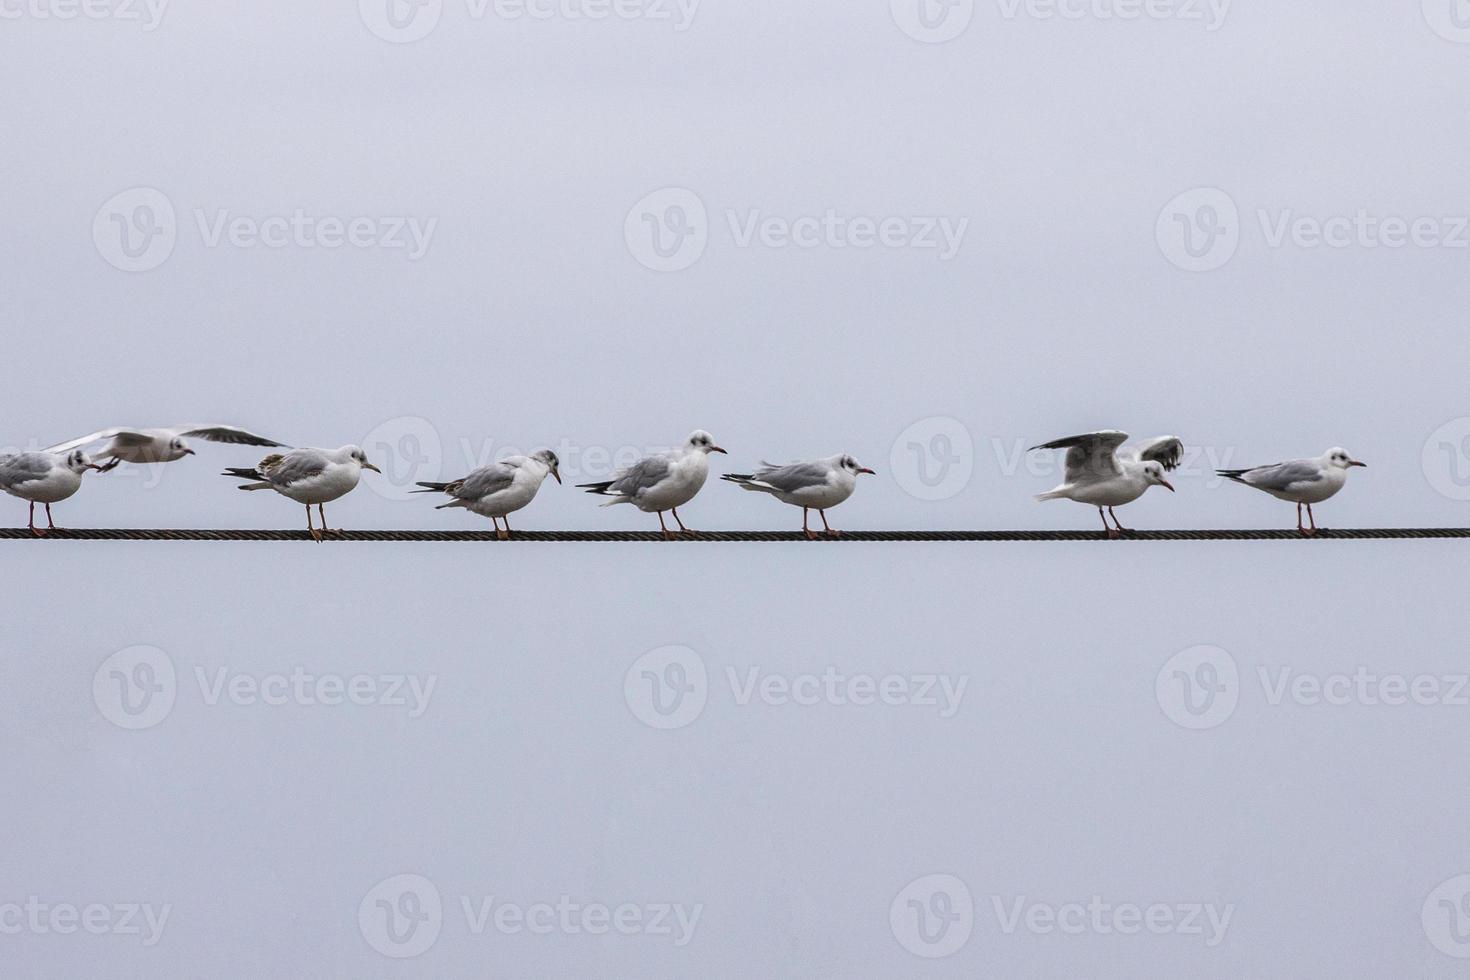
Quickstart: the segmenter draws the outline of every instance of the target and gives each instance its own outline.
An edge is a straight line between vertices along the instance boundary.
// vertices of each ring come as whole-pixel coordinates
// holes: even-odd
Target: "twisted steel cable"
[[[1357,528],[1349,529],[1321,529],[1310,539],[1291,529],[1192,530],[1145,530],[1124,533],[1118,540],[1128,542],[1288,540],[1372,540],[1470,538],[1470,528]],[[49,541],[313,541],[305,530],[199,529],[55,529],[38,538],[26,528],[0,528],[0,539]],[[816,541],[834,543],[915,542],[1058,542],[1111,540],[1100,530],[999,530],[991,531],[845,531],[838,537],[819,536]],[[342,530],[327,535],[327,542],[498,542],[493,531],[413,530]],[[665,542],[661,533],[648,531],[515,531],[509,542],[607,542],[622,543]],[[674,537],[673,543],[807,542],[800,531],[700,531]]]

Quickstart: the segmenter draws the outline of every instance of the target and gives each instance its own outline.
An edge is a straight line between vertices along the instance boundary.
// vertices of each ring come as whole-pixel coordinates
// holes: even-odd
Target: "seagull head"
[[[550,475],[555,478],[558,484],[563,483],[559,473],[559,460],[555,453],[548,449],[543,449],[533,454],[531,458],[539,461],[546,466]]]
[[[363,450],[359,446],[351,445],[345,448],[348,457],[356,462],[362,468],[371,470],[374,472],[381,473],[381,469],[369,462]]]
[[[690,434],[686,443],[686,449],[707,454],[717,452],[725,455],[727,451],[715,444],[711,435],[703,430],[696,430]]]
[[[1150,485],[1159,485],[1174,493],[1175,488],[1165,478],[1163,465],[1155,461],[1148,461],[1143,464],[1143,475]]]
[[[870,468],[860,465],[852,456],[844,454],[838,458],[837,464],[839,468],[854,475],[863,474],[873,475],[875,471]]]
[[[195,454],[194,450],[181,438],[175,437],[171,439],[169,446],[170,453],[176,458],[180,458],[185,455],[191,455]]]
[[[74,450],[65,457],[65,464],[68,469],[79,475],[89,469],[100,471],[101,467],[93,463],[90,457],[83,450]]]
[[[1354,467],[1366,467],[1366,464],[1355,459],[1345,450],[1340,447],[1335,447],[1328,450],[1324,457],[1326,464],[1330,467],[1345,470]]]

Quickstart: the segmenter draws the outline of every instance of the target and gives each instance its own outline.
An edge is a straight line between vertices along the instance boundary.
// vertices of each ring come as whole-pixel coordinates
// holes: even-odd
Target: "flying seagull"
[[[618,471],[610,481],[577,485],[588,492],[615,498],[601,506],[628,503],[645,512],[654,512],[658,514],[664,539],[672,539],[673,535],[665,525],[662,512],[671,511],[682,533],[693,533],[683,525],[676,508],[692,499],[704,485],[708,475],[708,454],[716,452],[723,454],[727,451],[715,444],[710,434],[702,430],[694,430],[681,448],[669,452],[645,457],[625,469]]]
[[[515,455],[476,469],[463,479],[445,483],[421,482],[416,485],[425,489],[410,491],[415,493],[442,492],[453,498],[450,502],[438,505],[436,509],[463,508],[493,520],[498,539],[507,540],[510,535],[508,514],[524,507],[535,497],[548,474],[561,483],[558,458],[551,450],[545,449],[528,456]],[[505,530],[501,530],[499,520],[505,518]]]
[[[1178,467],[1183,451],[1183,443],[1175,436],[1162,436],[1128,450],[1119,451],[1128,438],[1126,433],[1114,430],[1103,430],[1051,441],[1027,451],[1066,449],[1064,482],[1052,490],[1037,496],[1036,500],[1068,499],[1097,507],[1109,538],[1116,538],[1127,529],[1119,523],[1113,508],[1137,500],[1150,486],[1157,485],[1175,491],[1163,474]],[[1108,526],[1107,514],[1112,516],[1115,527]]]
[[[328,531],[322,504],[339,499],[358,485],[362,469],[382,472],[368,461],[362,449],[353,444],[333,450],[303,448],[266,456],[255,468],[227,468],[222,475],[255,481],[241,485],[239,489],[251,491],[271,489],[307,507],[308,533],[319,543]],[[319,532],[312,524],[311,507],[317,505],[322,527]]]
[[[808,510],[818,508],[827,535],[840,536],[841,532],[830,528],[824,511],[847,500],[855,490],[857,474],[874,474],[872,469],[862,466],[850,455],[839,454],[822,459],[779,466],[764,462],[755,474],[726,474],[722,478],[750,491],[766,493],[785,503],[803,508],[803,533],[809,541],[817,537],[808,527]]]
[[[110,459],[98,469],[104,473],[114,468],[121,462],[140,463],[158,463],[174,461],[195,453],[185,438],[193,438],[222,443],[282,448],[282,444],[234,426],[214,424],[203,424],[153,428],[114,427],[106,429],[48,448],[47,452],[62,453],[104,440],[110,440],[108,445],[95,455],[95,459]]]
[[[1343,448],[1332,448],[1318,458],[1296,460],[1248,469],[1216,471],[1218,475],[1244,485],[1250,486],[1297,505],[1297,529],[1303,536],[1312,536],[1317,530],[1311,506],[1331,498],[1344,487],[1349,468],[1367,466],[1351,457]],[[1302,525],[1302,509],[1305,504],[1310,528]]]

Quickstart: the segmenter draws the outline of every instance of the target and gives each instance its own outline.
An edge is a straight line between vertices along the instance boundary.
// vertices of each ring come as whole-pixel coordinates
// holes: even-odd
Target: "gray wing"
[[[447,488],[452,496],[462,500],[475,501],[507,488],[512,484],[518,467],[504,462],[496,462],[476,469],[451,488]]]
[[[214,442],[242,445],[248,445],[268,447],[282,447],[286,445],[234,426],[211,424],[172,427],[171,431],[180,436],[198,438]]]
[[[16,487],[28,482],[43,478],[50,473],[55,460],[49,453],[33,452],[27,452],[13,455],[0,456],[0,487]]]
[[[1305,459],[1254,468],[1243,472],[1239,478],[1250,485],[1259,488],[1280,491],[1288,490],[1292,485],[1318,482],[1325,477],[1318,465]]]
[[[664,456],[650,456],[640,460],[616,476],[607,489],[611,492],[630,497],[634,497],[665,479],[670,470],[670,460]]]
[[[827,485],[830,470],[825,464],[810,462],[799,462],[781,466],[776,466],[764,463],[754,476],[756,480],[770,485],[783,492],[792,493],[808,487]]]
[[[1032,448],[1037,449],[1068,449],[1065,461],[1065,482],[1072,483],[1090,479],[1105,478],[1119,474],[1121,470],[1116,459],[1116,451],[1128,438],[1128,434],[1115,430],[1101,431],[1058,439]]]
[[[1184,448],[1181,440],[1173,436],[1160,436],[1140,446],[1134,451],[1139,461],[1154,461],[1160,463],[1166,471],[1172,471],[1180,465]]]
[[[140,445],[150,441],[150,437],[137,429],[122,427],[113,427],[46,448],[45,452],[63,454],[80,447],[99,441],[116,439],[125,444]]]
[[[325,454],[317,450],[304,449],[293,451],[279,458],[278,462],[263,472],[267,480],[274,485],[283,487],[318,476],[326,469],[329,462]],[[263,460],[261,466],[267,465]]]

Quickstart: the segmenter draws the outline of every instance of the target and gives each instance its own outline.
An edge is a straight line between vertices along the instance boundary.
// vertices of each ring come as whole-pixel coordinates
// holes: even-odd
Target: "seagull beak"
[[[728,455],[726,450],[718,446],[713,446],[710,451]]]
[[[562,480],[557,469],[553,468],[550,472],[559,485],[562,484]]]
[[[864,474],[875,475],[875,471],[873,469],[865,467],[859,467],[856,472],[860,474]]]
[[[363,468],[368,469],[381,474],[381,470],[370,462],[365,461],[361,464]]]
[[[1171,492],[1175,492],[1175,488],[1166,480],[1160,479],[1159,484]]]
[[[87,469],[95,470],[100,472],[103,471],[103,467],[99,465],[91,463],[86,464]]]
[[[1367,464],[1360,461],[1354,460],[1350,460],[1348,464],[1349,467],[1361,467],[1366,468]]]
[[[181,451],[186,455],[196,455],[195,451],[189,448],[186,448]]]

